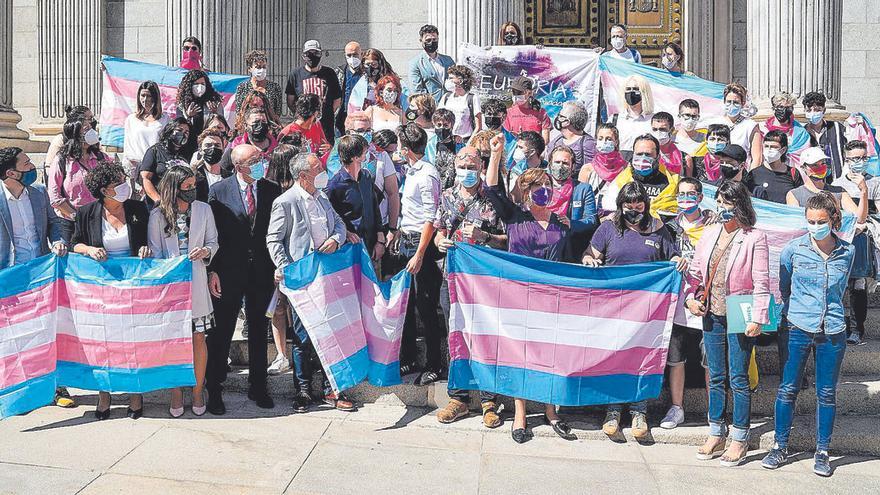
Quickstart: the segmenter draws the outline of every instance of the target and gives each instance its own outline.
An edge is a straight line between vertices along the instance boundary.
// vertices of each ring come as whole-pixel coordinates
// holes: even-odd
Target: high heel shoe
[[[143,415],[143,406],[139,409],[135,410],[128,406],[126,416],[134,420],[141,418]]]
[[[108,408],[102,411],[97,409],[94,412],[95,416],[97,420],[105,420],[109,418],[110,414],[110,408],[108,405]]]
[[[171,407],[169,407],[169,413],[173,418],[177,418],[181,417],[184,413],[184,407],[177,408]]]
[[[205,403],[201,406],[195,406],[193,403],[192,410],[193,414],[196,416],[202,416],[206,413],[207,407],[206,403]],[[203,399],[204,402],[204,395],[203,393],[201,398]]]

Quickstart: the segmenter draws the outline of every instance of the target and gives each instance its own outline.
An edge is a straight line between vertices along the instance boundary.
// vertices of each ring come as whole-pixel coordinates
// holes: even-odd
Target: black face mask
[[[196,199],[197,192],[196,189],[192,189],[188,190],[180,190],[177,198],[189,204],[193,203]]]
[[[518,36],[514,33],[506,33],[504,36],[504,41],[506,45],[516,45],[518,41]]]
[[[623,210],[623,216],[626,221],[631,224],[636,225],[640,224],[644,217],[644,212],[640,212],[632,210]]]
[[[317,67],[320,63],[322,58],[320,54],[310,53],[303,53],[303,59],[308,67],[313,68]]]
[[[438,41],[431,41],[423,43],[423,47],[426,52],[430,54],[431,53],[436,53],[438,48]]]
[[[720,167],[721,172],[724,179],[733,179],[741,171],[741,167],[735,167],[722,164]]]
[[[263,121],[257,121],[250,127],[249,134],[250,137],[257,141],[261,141],[265,139],[268,133],[268,125]]]
[[[788,122],[791,118],[793,109],[790,107],[783,107],[774,109],[774,115],[778,123],[779,122]]]
[[[185,133],[179,130],[176,130],[171,134],[170,141],[173,145],[179,148],[183,146],[187,142],[187,137]]]
[[[501,116],[496,116],[485,116],[485,122],[487,127],[492,130],[496,130],[500,128],[502,124],[502,120]]]
[[[553,125],[556,130],[561,131],[565,126],[569,124],[569,120],[565,120],[565,122],[563,122],[559,115],[554,120]]]
[[[373,80],[377,79],[380,73],[380,67],[376,66],[377,67],[370,66],[366,66],[364,68],[364,72],[365,74],[369,79]]]
[[[642,101],[642,97],[640,93],[633,91],[626,91],[625,94],[625,100],[630,106],[634,106]]]
[[[223,150],[219,148],[215,147],[211,147],[204,150],[202,154],[204,161],[209,164],[213,165],[219,162],[222,158]]]
[[[413,109],[408,109],[405,113],[405,115],[406,119],[410,122],[414,121],[418,118],[418,114],[417,110]]]
[[[439,128],[435,128],[435,133],[437,137],[440,142],[445,142],[449,141],[452,137],[452,130],[448,128],[441,128],[437,127]]]

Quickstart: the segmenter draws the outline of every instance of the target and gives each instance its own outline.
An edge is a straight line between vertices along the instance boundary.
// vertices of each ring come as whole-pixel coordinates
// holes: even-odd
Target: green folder
[[[747,323],[752,321],[753,295],[734,295],[725,297],[727,309],[727,333],[745,333]],[[769,315],[770,321],[761,328],[762,332],[766,333],[771,332],[776,332],[781,318],[781,307],[777,307],[774,296],[770,294]]]

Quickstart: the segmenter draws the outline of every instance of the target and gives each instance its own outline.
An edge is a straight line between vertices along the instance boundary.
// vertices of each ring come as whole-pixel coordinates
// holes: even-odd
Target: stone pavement
[[[670,493],[729,494],[744,493],[880,493],[880,459],[850,456],[835,458],[836,474],[828,480],[813,475],[811,454],[773,473],[759,467],[763,451],[751,451],[747,465],[734,469],[722,468],[715,462],[696,462],[692,446],[585,440],[594,433],[575,429],[580,439],[572,442],[559,439],[536,417],[530,418],[536,438],[524,445],[516,445],[509,437],[509,421],[498,430],[486,430],[476,415],[449,426],[437,424],[433,409],[370,403],[354,414],[321,408],[304,415],[294,415],[285,401],[268,412],[257,408],[241,394],[228,394],[228,416],[195,418],[189,410],[181,419],[170,419],[162,394],[147,396],[146,417],[133,422],[124,416],[126,402],[117,395],[111,419],[98,423],[92,415],[96,396],[79,396],[81,406],[70,410],[48,407],[0,422],[0,493],[159,494],[192,493],[385,494],[562,493]]]

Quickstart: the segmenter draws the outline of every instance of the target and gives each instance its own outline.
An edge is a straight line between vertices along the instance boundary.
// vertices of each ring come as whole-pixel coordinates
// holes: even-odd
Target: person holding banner
[[[485,172],[480,152],[474,147],[468,146],[461,149],[455,159],[456,186],[443,192],[434,223],[437,232],[435,243],[441,253],[445,256],[448,250],[453,249],[456,242],[464,242],[501,249],[506,249],[507,239],[503,225],[483,188],[481,174]],[[461,389],[448,389],[450,399],[447,405],[437,413],[437,418],[440,423],[451,423],[468,415],[469,390]],[[483,423],[487,428],[496,428],[503,424],[497,410],[497,394],[479,391],[481,404]],[[444,314],[445,321],[449,321],[450,309],[450,299],[444,261],[444,281],[441,287],[440,304]]]
[[[867,184],[863,176],[852,176],[859,193],[857,202],[843,187],[830,184],[826,181],[832,168],[828,165],[831,158],[826,155],[821,147],[812,147],[805,150],[800,157],[802,166],[810,180],[798,187],[788,192],[786,196],[786,203],[791,206],[805,207],[809,198],[823,191],[831,193],[838,201],[841,209],[855,215],[858,223],[863,224],[867,218],[869,206]]]
[[[683,65],[684,56],[683,51],[680,45],[674,42],[667,42],[667,43],[662,50],[661,63],[661,67],[672,73],[677,74],[685,73],[690,73],[683,71]]]
[[[844,307],[843,300],[856,249],[833,232],[840,228],[842,216],[837,199],[825,190],[807,199],[805,207],[808,233],[787,243],[780,256],[780,291],[785,303],[784,310],[789,328],[788,349],[789,359],[785,362],[775,404],[775,445],[762,461],[763,468],[776,469],[788,461],[788,445],[796,400],[801,387],[806,364],[810,354],[814,354],[817,403],[816,408],[816,451],[814,457],[814,473],[827,478],[833,473],[828,452],[836,413],[836,394],[841,365],[846,351]]]
[[[200,69],[196,69],[188,72],[184,75],[178,87],[176,106],[176,116],[187,120],[190,127],[190,133],[187,142],[181,147],[180,152],[186,161],[190,160],[197,147],[196,139],[204,129],[207,119],[212,115],[218,113],[222,99],[221,95],[214,89],[207,73]]]
[[[748,370],[756,337],[761,334],[762,326],[770,323],[770,300],[769,251],[766,233],[755,228],[756,216],[747,188],[741,182],[723,182],[716,194],[719,222],[706,228],[696,247],[693,261],[690,265],[689,287],[686,304],[692,314],[703,317],[703,339],[709,371],[709,437],[697,453],[697,460],[711,460],[721,455],[721,466],[734,467],[742,463],[747,453],[750,425],[751,397]],[[727,296],[752,296],[752,313],[742,329],[728,326]],[[728,381],[733,397],[732,426],[726,423]],[[729,429],[732,441],[725,451],[725,443]]]
[[[221,248],[211,260],[209,268],[209,288],[214,298],[216,328],[207,336],[208,360],[206,375],[206,386],[209,395],[207,410],[216,416],[225,414],[226,408],[222,398],[222,385],[226,378],[229,350],[239,311],[244,303],[248,330],[249,384],[248,398],[261,408],[271,409],[275,404],[267,392],[266,379],[268,366],[266,340],[268,322],[265,313],[274,290],[273,281],[274,268],[266,244],[266,235],[272,202],[281,194],[280,186],[265,179],[266,160],[260,149],[248,144],[241,144],[232,149],[231,158],[237,173],[213,185],[209,192],[209,200],[215,220]]]
[[[518,204],[511,200],[500,179],[500,167],[504,150],[504,136],[499,134],[490,141],[491,153],[486,173],[486,191],[488,199],[504,224],[508,234],[507,252],[554,261],[561,261],[568,241],[569,220],[554,213],[548,208],[553,192],[551,179],[544,168],[530,168],[517,177],[515,186],[517,193],[515,197],[522,198]],[[533,437],[527,424],[525,399],[514,398],[515,409],[511,435],[515,442],[524,443]],[[571,427],[558,416],[555,405],[545,404],[544,420],[561,438],[572,439]]]
[[[154,145],[158,142],[162,130],[169,120],[169,116],[163,112],[160,92],[157,84],[153,81],[145,81],[140,84],[137,93],[137,112],[128,115],[124,122],[123,157],[122,161],[130,177],[137,177],[137,169],[148,148]]]
[[[640,52],[636,49],[627,46],[627,30],[625,25],[621,24],[614,24],[610,29],[610,41],[612,48],[604,52],[610,56],[639,64],[643,63]],[[600,46],[597,51],[603,51]]]
[[[616,114],[611,117],[611,121],[618,129],[620,137],[620,149],[623,155],[627,160],[631,158],[636,137],[651,133],[651,122],[654,111],[653,97],[650,83],[644,77],[637,75],[632,75],[623,84],[620,99],[623,103],[624,109],[624,114]]]
[[[538,133],[543,139],[545,146],[549,142],[550,136],[551,123],[548,115],[535,96],[535,81],[525,76],[517,76],[510,84],[513,103],[507,112],[503,122],[503,128],[516,136],[526,131]]]
[[[159,185],[161,200],[155,209],[151,212],[148,227],[148,245],[154,257],[162,259],[185,255],[192,261],[193,363],[196,383],[192,391],[192,411],[197,416],[202,416],[206,411],[204,392],[205,374],[207,363],[207,351],[205,335],[215,328],[212,302],[208,287],[208,278],[206,268],[214,254],[218,251],[217,232],[210,206],[206,203],[197,201],[196,178],[192,170],[184,166],[171,166],[163,177]],[[182,416],[184,412],[182,387],[171,390],[170,415],[175,418]]]
[[[188,119],[177,117],[165,125],[156,144],[148,148],[138,168],[138,179],[141,183],[145,194],[145,201],[150,208],[159,202],[161,198],[158,191],[158,185],[170,162],[174,160],[184,160],[183,149],[187,142],[192,131]]]
[[[684,271],[687,267],[687,260],[681,257],[679,250],[670,233],[661,221],[650,214],[651,199],[645,187],[639,182],[634,181],[622,186],[616,200],[616,210],[611,220],[602,223],[593,235],[590,246],[584,254],[582,260],[584,265],[593,267],[625,265],[658,261],[671,261],[677,264],[677,270]],[[647,401],[628,404],[632,419],[632,435],[639,440],[646,438],[649,432],[647,417]],[[625,404],[613,404],[608,406],[602,429],[611,438],[619,433],[621,415]]]
[[[149,215],[147,207],[143,202],[131,199],[131,186],[124,169],[121,165],[110,162],[102,162],[89,172],[84,182],[90,193],[97,200],[80,208],[77,213],[74,232],[71,242],[73,253],[85,255],[99,262],[105,261],[109,258],[135,256],[142,258],[152,257],[152,253],[148,245],[148,229]],[[100,391],[95,413],[97,420],[109,419],[111,399],[110,392]],[[141,394],[130,394],[130,403],[126,415],[132,419],[139,419],[143,414],[143,403]]]
[[[199,69],[206,70],[203,61],[202,50],[203,50],[201,41],[196,36],[187,36],[182,43],[182,51],[180,67],[187,70]]]
[[[565,145],[574,152],[574,162],[572,170],[575,176],[579,173],[584,164],[591,163],[596,153],[596,140],[585,131],[589,115],[586,109],[581,102],[572,100],[564,103],[553,123],[553,127],[558,132],[550,141],[547,150],[551,153],[558,145]]]
[[[603,210],[605,193],[613,184],[618,175],[626,168],[628,164],[621,154],[619,148],[619,134],[617,129],[613,124],[603,123],[598,126],[596,134],[596,154],[591,162],[584,165],[578,175],[578,181],[583,184],[589,184],[593,191],[600,218],[615,210]]]
[[[789,166],[788,146],[789,140],[787,134],[781,130],[771,130],[763,137],[762,152],[763,164],[750,170],[747,185],[753,197],[778,203],[785,204],[788,193],[803,184],[802,174]]]
[[[498,36],[496,43],[499,45],[508,46],[516,46],[525,44],[521,29],[517,23],[510,21],[508,21],[501,24]]]

